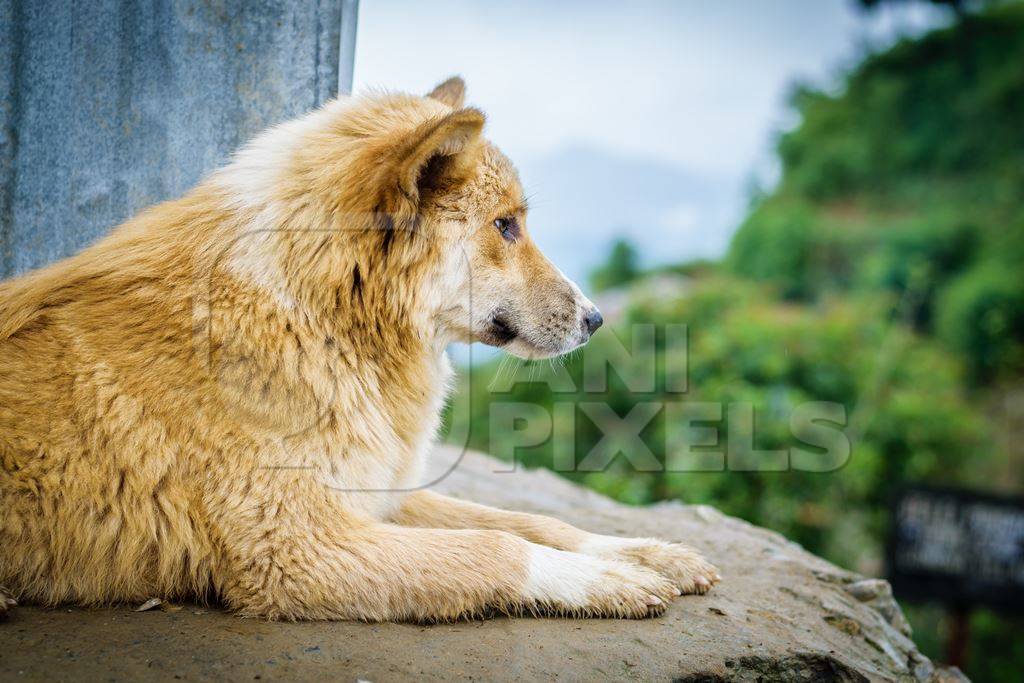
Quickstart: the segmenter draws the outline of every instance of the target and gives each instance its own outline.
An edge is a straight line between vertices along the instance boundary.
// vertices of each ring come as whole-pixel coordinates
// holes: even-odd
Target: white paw
[[[647,538],[621,538],[596,534],[591,534],[581,546],[578,552],[601,558],[605,558],[638,565],[654,571],[670,580],[684,594],[704,594],[722,578],[716,568],[697,552],[680,544]]]
[[[525,592],[528,604],[541,610],[570,615],[639,618],[659,615],[679,592],[667,578],[645,568],[612,560],[531,544],[529,571]]]

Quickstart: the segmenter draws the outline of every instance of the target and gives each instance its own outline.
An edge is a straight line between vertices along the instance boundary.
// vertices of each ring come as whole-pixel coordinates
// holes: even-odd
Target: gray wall
[[[309,110],[351,86],[357,5],[353,0],[0,0],[0,213],[0,277],[10,276],[70,255],[146,205],[180,195],[260,129]]]

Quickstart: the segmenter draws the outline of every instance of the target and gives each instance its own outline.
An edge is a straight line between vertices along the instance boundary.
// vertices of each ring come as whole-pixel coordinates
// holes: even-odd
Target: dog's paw
[[[649,538],[621,538],[594,534],[578,549],[581,553],[638,565],[654,571],[670,580],[683,594],[704,594],[722,578],[716,568],[697,552],[683,545]]]
[[[588,609],[597,615],[625,618],[641,618],[661,615],[673,599],[682,593],[668,578],[645,567],[614,561],[588,593]]]
[[[642,618],[660,615],[680,592],[667,577],[638,565],[553,549],[545,546],[532,545],[528,577],[525,591],[528,605],[542,612],[576,616],[632,618]]]
[[[7,591],[0,587],[0,620],[5,619],[13,608],[17,605],[17,601]]]

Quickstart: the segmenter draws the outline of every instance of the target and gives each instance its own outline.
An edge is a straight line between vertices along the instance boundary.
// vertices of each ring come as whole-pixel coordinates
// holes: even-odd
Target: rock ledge
[[[718,565],[725,579],[710,595],[680,597],[661,618],[640,621],[541,619],[501,619],[424,627],[404,624],[314,623],[279,624],[240,619],[215,609],[190,606],[136,613],[127,608],[102,610],[19,608],[11,619],[0,625],[0,679],[133,678],[237,679],[316,678],[380,681],[400,679],[566,680],[627,679],[699,682],[736,681],[965,681],[958,671],[938,668],[918,651],[909,636],[909,628],[886,582],[850,573],[812,555],[777,534],[724,515],[709,507],[666,503],[644,508],[628,507],[571,484],[546,471],[508,472],[508,464],[469,452],[434,486],[437,490],[484,503],[554,515],[587,529],[611,534],[657,536],[694,545]],[[440,475],[460,456],[454,449],[440,448],[433,468]]]

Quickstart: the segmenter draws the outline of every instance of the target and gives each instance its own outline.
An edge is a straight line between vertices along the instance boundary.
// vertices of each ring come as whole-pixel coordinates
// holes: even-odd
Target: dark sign
[[[887,574],[897,596],[910,599],[936,601],[963,607],[982,605],[1005,611],[1024,611],[1024,499],[1005,498],[962,491],[914,487],[905,490],[894,500],[887,552]]]

